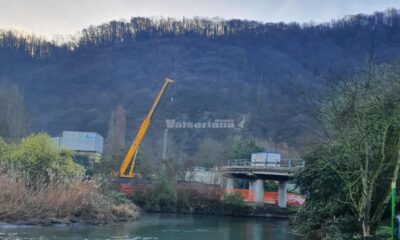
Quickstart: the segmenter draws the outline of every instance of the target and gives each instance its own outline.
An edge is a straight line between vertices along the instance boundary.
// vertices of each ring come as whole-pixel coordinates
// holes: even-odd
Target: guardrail
[[[249,159],[229,159],[228,162],[228,166],[251,166],[251,160]]]
[[[228,160],[228,167],[275,167],[280,168],[278,167],[287,168],[293,168],[304,167],[304,160],[299,159],[289,160],[282,160],[278,162],[271,162],[259,161],[253,162],[249,159],[232,159]]]

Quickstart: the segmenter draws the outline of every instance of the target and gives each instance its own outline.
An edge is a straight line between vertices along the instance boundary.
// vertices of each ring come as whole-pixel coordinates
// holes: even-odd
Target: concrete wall
[[[56,137],[52,139],[58,147],[67,148],[71,149],[75,151],[92,152],[103,153],[103,149],[104,141],[103,137],[97,133],[91,132],[85,132],[67,131],[63,131],[61,137]]]
[[[224,180],[221,174],[217,171],[211,170],[207,170],[203,168],[194,168],[193,170],[185,172],[185,181],[189,181],[202,183],[209,184],[219,185],[223,186]]]

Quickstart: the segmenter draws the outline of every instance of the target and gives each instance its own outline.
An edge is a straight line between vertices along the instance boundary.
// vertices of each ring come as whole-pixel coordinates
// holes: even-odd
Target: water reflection
[[[149,240],[154,239],[173,240],[171,239],[182,240],[192,239],[195,240],[241,240],[248,239],[260,240],[299,239],[291,232],[286,220],[259,218],[239,218],[227,217],[205,216],[170,215],[168,214],[153,214],[143,216],[140,221],[124,224],[118,224],[107,226],[88,226],[80,225],[68,226],[30,227],[0,226],[0,239],[88,239],[92,240],[97,239],[131,239],[140,240],[144,239]]]

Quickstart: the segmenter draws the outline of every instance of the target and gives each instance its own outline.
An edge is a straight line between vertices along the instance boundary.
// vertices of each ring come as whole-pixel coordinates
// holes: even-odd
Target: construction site
[[[304,161],[300,160],[284,160],[280,153],[262,152],[249,152],[250,159],[228,159],[225,166],[215,166],[209,169],[200,166],[189,169],[185,169],[183,178],[176,177],[176,184],[195,189],[219,189],[221,200],[224,194],[236,194],[242,197],[244,202],[255,203],[259,206],[266,204],[273,204],[285,209],[287,205],[299,206],[304,203],[305,197],[299,194],[296,190],[295,184],[291,183],[295,173],[301,169],[304,165]],[[113,175],[118,183],[118,187],[129,197],[133,197],[138,191],[142,192],[151,187],[158,182],[157,176],[153,179],[147,179],[142,177],[140,172],[136,171],[135,167],[140,146],[151,124],[152,118],[156,117],[156,110],[169,84],[175,84],[174,80],[166,78],[148,113],[142,122],[138,130],[135,138],[122,160],[115,159],[116,162],[121,162],[120,167]],[[61,136],[52,138],[57,147],[71,149],[74,153],[73,157],[75,161],[85,167],[87,177],[91,177],[94,171],[95,163],[99,163],[102,157],[104,141],[103,137],[97,133],[89,132],[63,131]],[[167,159],[167,130],[164,134],[163,155],[163,159]],[[265,182],[267,181],[270,185],[277,186],[277,191],[266,189]]]
[[[88,0],[76,1],[54,0],[31,1],[21,0],[0,0],[0,239],[52,239],[201,240],[208,239],[229,240],[400,239],[399,183],[400,159],[400,0],[313,1],[307,0],[256,1],[234,0],[168,0]]]

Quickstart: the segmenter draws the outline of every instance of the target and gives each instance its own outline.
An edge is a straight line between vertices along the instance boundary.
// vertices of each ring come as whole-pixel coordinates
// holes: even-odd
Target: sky
[[[377,11],[382,11],[391,7],[400,9],[400,0],[0,0],[0,29],[12,29],[35,34],[50,39],[57,36],[75,34],[84,28],[93,25],[98,25],[113,20],[129,19],[134,16],[157,17],[172,17],[177,18],[198,16],[203,17],[215,17],[255,20],[263,22],[318,22],[325,22],[348,15],[360,13],[368,14]]]

